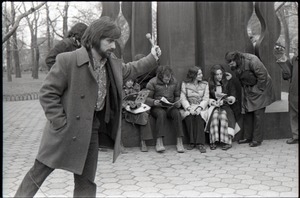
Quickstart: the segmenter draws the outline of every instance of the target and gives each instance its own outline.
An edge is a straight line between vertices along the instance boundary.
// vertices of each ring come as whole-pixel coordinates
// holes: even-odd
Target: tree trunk
[[[48,52],[50,51],[52,47],[51,45],[51,41],[50,26],[50,22],[51,24],[50,20],[49,11],[49,7],[47,3],[46,4],[46,9],[47,21],[46,19],[47,23],[47,42]]]
[[[10,39],[9,37],[6,41],[6,62],[7,76],[7,80],[8,82],[12,82],[11,67],[11,50],[10,43]],[[4,15],[7,17],[5,19],[6,33],[9,32],[9,22],[7,18],[8,17],[7,8],[7,4],[5,3]]]
[[[7,53],[6,57],[7,75],[7,80],[8,82],[12,82],[11,67],[11,49],[10,44],[10,40],[9,38],[6,42],[6,53],[7,51],[6,55]],[[7,29],[8,31],[8,28]]]
[[[67,2],[65,2],[64,10],[63,23],[63,32],[64,38],[66,38],[68,33],[68,13],[69,3]]]
[[[21,78],[21,74],[19,54],[18,44],[17,35],[17,31],[15,31],[13,35],[13,56],[14,60],[15,76],[17,78]],[[15,3],[11,2],[11,6],[12,24],[16,23],[15,22],[15,18],[16,16],[14,4]]]

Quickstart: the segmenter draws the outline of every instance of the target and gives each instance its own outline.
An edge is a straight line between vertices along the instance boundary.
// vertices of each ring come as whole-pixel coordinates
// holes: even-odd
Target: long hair
[[[241,66],[242,62],[242,59],[245,57],[242,55],[243,54],[237,51],[232,51],[234,52],[227,52],[225,55],[225,59],[227,62],[228,63],[232,62],[230,61],[235,61],[238,67]]]
[[[168,65],[162,65],[158,67],[156,72],[157,78],[160,78],[158,79],[162,80],[164,75],[169,75],[173,76],[173,72],[170,66]]]
[[[223,87],[227,87],[226,86],[228,82],[228,79],[227,81],[225,70],[223,66],[218,64],[216,65],[215,65],[211,68],[210,73],[209,83],[209,87],[212,88],[216,86],[215,78],[216,72],[217,70],[221,70],[222,72],[222,78],[221,82],[220,82]]]
[[[104,16],[92,22],[91,24],[86,30],[82,37],[82,45],[89,51],[93,48],[98,49],[96,50],[100,49],[100,40],[107,38],[117,39],[120,38],[121,34],[121,30],[119,26],[109,17],[108,16]]]
[[[69,38],[72,37],[76,37],[74,38],[80,42],[83,35],[88,26],[86,24],[82,23],[78,23],[76,24],[72,27],[68,33],[67,37]]]
[[[189,83],[195,82],[193,81],[197,78],[198,72],[199,70],[203,71],[202,70],[200,67],[196,66],[191,66],[188,71],[186,76],[186,80],[185,78],[184,82]]]

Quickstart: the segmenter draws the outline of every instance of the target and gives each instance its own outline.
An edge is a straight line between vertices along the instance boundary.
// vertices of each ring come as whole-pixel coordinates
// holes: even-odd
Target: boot
[[[158,137],[160,138],[157,138],[156,146],[156,150],[157,152],[161,152],[165,151],[165,148],[163,144],[163,140],[162,137]]]
[[[148,152],[148,149],[144,140],[141,140],[141,151],[144,152]]]
[[[176,148],[177,146],[177,152],[180,153],[184,153],[185,149],[184,151],[183,141],[182,143],[182,137],[178,137],[177,139],[177,143]]]

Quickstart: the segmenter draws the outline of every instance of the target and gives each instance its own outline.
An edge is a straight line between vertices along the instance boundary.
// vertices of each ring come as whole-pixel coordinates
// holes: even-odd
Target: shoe
[[[298,139],[290,138],[292,139],[289,139],[285,142],[288,144],[297,144],[298,143]]]
[[[157,138],[156,147],[156,151],[159,152],[164,152],[165,150],[165,148],[163,144],[163,141],[162,137],[158,137],[160,138]]]
[[[141,143],[141,151],[144,152],[148,152],[148,149],[144,140],[142,140]]]
[[[177,146],[176,144],[177,152],[180,153],[184,153],[185,149],[184,151],[184,147],[182,141],[182,137],[178,137],[177,140]]]
[[[206,153],[206,149],[205,149],[204,145],[200,144],[201,145],[197,145],[197,146],[201,153]]]
[[[214,144],[210,144],[210,148],[211,150],[215,150],[216,149],[216,145],[213,143]]]
[[[261,142],[253,141],[249,143],[249,146],[252,147],[256,147],[261,145]]]
[[[187,147],[187,150],[191,150],[195,148],[196,146],[197,145],[191,143],[191,145],[190,143]]]
[[[225,144],[222,148],[222,150],[227,150],[231,148],[233,146],[229,144]]]
[[[238,144],[251,143],[251,140],[247,139],[242,139],[244,140],[238,140]]]

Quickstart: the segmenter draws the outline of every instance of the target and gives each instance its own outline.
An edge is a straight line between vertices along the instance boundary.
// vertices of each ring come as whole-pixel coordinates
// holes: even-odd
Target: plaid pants
[[[232,144],[232,136],[228,134],[228,120],[226,111],[219,108],[216,108],[213,113],[211,122],[210,127],[210,142],[211,144],[216,142],[217,141],[222,142],[226,144]]]

